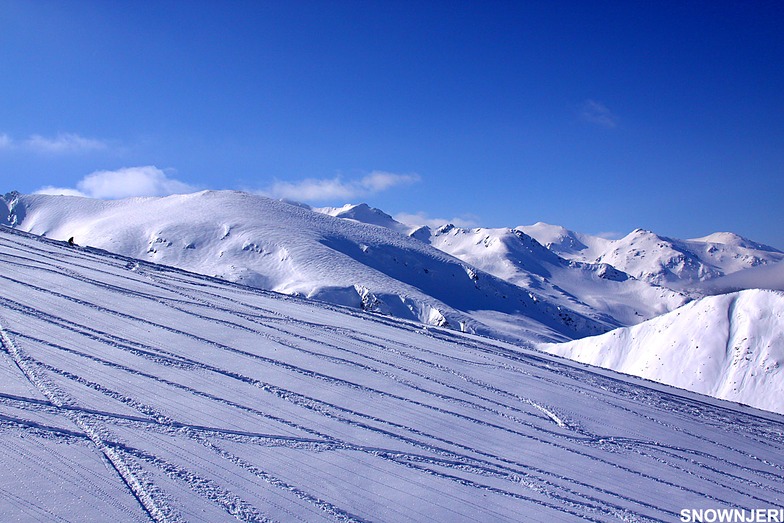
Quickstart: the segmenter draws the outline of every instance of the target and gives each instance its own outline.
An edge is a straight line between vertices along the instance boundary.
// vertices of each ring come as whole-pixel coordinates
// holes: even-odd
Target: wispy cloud
[[[583,121],[609,129],[617,127],[619,119],[604,103],[589,99],[584,102],[580,109],[580,116]]]
[[[593,235],[608,240],[617,240],[622,238],[626,235],[624,233],[615,231],[605,231],[599,232]]]
[[[24,147],[37,152],[52,153],[56,154],[61,153],[82,152],[106,149],[107,147],[106,143],[100,140],[82,137],[76,134],[68,133],[64,133],[52,138],[45,137],[40,135],[33,135],[23,142]]]
[[[426,225],[434,229],[450,223],[458,227],[469,228],[478,226],[479,217],[474,215],[464,215],[461,217],[454,217],[450,219],[444,218],[432,218],[422,211],[417,213],[398,213],[393,218],[398,222],[413,226],[421,226]]]
[[[331,201],[340,200],[344,201],[376,194],[394,187],[418,182],[421,178],[415,174],[399,174],[380,171],[375,171],[357,180],[343,180],[340,176],[330,179],[320,179],[310,178],[294,182],[278,181],[260,193],[274,198],[289,199],[299,201]]]
[[[110,148],[106,141],[93,138],[87,138],[74,133],[60,133],[53,137],[48,137],[38,134],[34,134],[23,140],[16,140],[7,134],[0,134],[0,149],[11,150],[11,149],[36,153],[52,154],[79,153],[103,150]]]
[[[70,196],[89,197],[85,193],[73,188],[62,188],[51,186],[46,186],[34,192],[36,194],[55,195]]]
[[[115,199],[138,196],[164,196],[172,194],[187,193],[197,190],[195,187],[170,177],[162,170],[154,166],[140,166],[119,169],[112,171],[97,171],[86,176],[76,184],[76,188],[60,188],[49,186],[41,189],[36,193],[43,194],[57,194],[105,199]]]

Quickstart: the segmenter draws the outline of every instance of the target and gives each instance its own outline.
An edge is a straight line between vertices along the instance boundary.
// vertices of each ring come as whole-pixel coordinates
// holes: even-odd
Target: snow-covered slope
[[[317,213],[308,208],[245,193],[225,191],[207,191],[188,195],[108,201],[62,196],[32,195],[6,195],[5,223],[36,234],[63,240],[73,236],[77,244],[94,246],[128,256],[182,268],[262,288],[355,307],[422,322],[505,338],[564,340],[604,332],[618,323],[593,311],[578,313],[487,273],[415,239],[384,227]],[[352,208],[337,213],[345,217],[383,217],[368,208]]]
[[[461,228],[448,223],[435,230],[428,227],[413,227],[399,223],[382,211],[361,204],[335,208],[316,209],[334,216],[385,227],[411,236],[501,279],[533,292],[551,302],[588,316],[599,315],[611,324],[632,325],[669,311],[689,301],[685,294],[640,280],[634,279],[606,263],[591,263],[573,258],[590,259],[590,252],[601,252],[609,241],[569,231],[563,228],[540,223],[531,227],[543,238],[548,239],[547,248],[524,231],[524,226],[515,229]],[[560,256],[559,252],[566,253],[566,259]]]
[[[690,303],[677,310],[635,326],[616,330],[603,335],[561,344],[541,346],[542,350],[594,365],[638,376],[716,397],[784,413],[784,293],[764,290],[746,290],[741,292],[704,298]]]
[[[729,274],[756,267],[778,262],[784,259],[784,253],[772,247],[749,240],[733,233],[723,232],[712,234],[702,238],[688,240],[681,242],[695,253],[702,262],[719,268],[722,274]]]
[[[704,262],[693,252],[680,243],[643,229],[637,229],[621,239],[614,241],[609,247],[596,261],[608,263],[630,274],[636,278],[662,285],[676,286],[684,282],[695,282],[716,277],[722,274],[718,268]]]
[[[697,287],[700,282],[763,265],[774,264],[784,260],[784,253],[774,248],[754,242],[731,233],[716,233],[699,239],[679,240],[660,236],[650,231],[638,229],[618,240],[609,240],[572,232],[560,227],[539,223],[533,226],[516,228],[533,237],[561,256],[570,260],[608,264],[638,279],[679,290]]]
[[[252,289],[91,249],[79,249],[0,226],[0,506],[3,521],[206,521],[325,521],[678,522],[681,510],[696,508],[752,510],[784,508],[784,418],[603,371],[497,341]]]

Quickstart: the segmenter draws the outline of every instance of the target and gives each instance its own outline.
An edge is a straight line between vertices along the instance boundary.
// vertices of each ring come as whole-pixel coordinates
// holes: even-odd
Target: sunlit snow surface
[[[562,344],[542,344],[542,350],[586,363],[627,373],[719,398],[725,399],[784,414],[784,292],[754,289],[702,298],[669,313],[634,326],[615,330],[602,336],[591,337]]]
[[[160,198],[137,198],[110,200],[10,193],[0,197],[0,223],[57,240],[75,239],[76,243],[220,278],[258,288],[307,297],[324,302],[369,310],[408,320],[514,340],[562,341],[603,333],[619,325],[615,319],[583,307],[581,312],[539,294],[533,289],[523,288],[480,270],[421,241],[385,227],[318,213],[308,208],[255,195],[231,191],[208,191]],[[367,219],[382,216],[369,210],[347,214]],[[481,320],[490,315],[492,327]]]
[[[733,507],[784,508],[784,417],[713,400],[494,341],[255,290],[91,250],[81,250],[0,227],[0,328],[0,512],[4,521],[484,521],[677,521],[681,509]]]

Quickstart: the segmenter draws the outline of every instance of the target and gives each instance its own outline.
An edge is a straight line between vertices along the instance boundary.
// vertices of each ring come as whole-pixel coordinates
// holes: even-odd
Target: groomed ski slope
[[[0,227],[0,510],[4,521],[616,521],[678,521],[680,510],[696,508],[784,508],[784,417],[714,400],[487,339],[255,290],[90,249],[83,250]]]

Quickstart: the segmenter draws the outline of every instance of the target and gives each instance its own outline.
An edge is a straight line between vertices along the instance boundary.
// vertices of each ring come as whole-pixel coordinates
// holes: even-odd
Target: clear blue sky
[[[193,188],[252,190],[322,206],[364,201],[387,211],[496,227],[547,221],[586,233],[627,233],[638,226],[681,239],[729,230],[784,249],[784,2],[475,1],[168,2],[4,0],[0,7],[0,189],[32,192],[47,186],[78,189],[86,195],[109,197],[138,192],[162,193]]]

